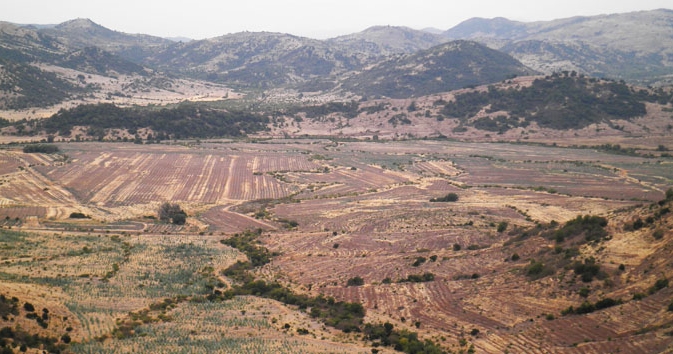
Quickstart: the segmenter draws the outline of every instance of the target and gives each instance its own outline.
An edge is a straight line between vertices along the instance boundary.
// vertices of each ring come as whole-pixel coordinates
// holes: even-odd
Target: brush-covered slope
[[[98,24],[88,19],[75,19],[60,24],[53,27],[40,29],[40,32],[55,38],[71,47],[80,49],[88,47],[98,47],[106,51],[114,53],[137,63],[141,63],[147,56],[156,51],[171,45],[174,41],[158,37],[142,34],[129,34],[112,30]]]
[[[148,63],[160,68],[207,80],[234,84],[246,87],[269,87],[303,82],[311,78],[322,77],[359,67],[361,61],[356,54],[351,55],[335,49],[322,41],[279,33],[242,32],[209,39],[176,44],[148,59]]]
[[[444,92],[469,86],[473,86],[500,81],[515,76],[531,74],[532,70],[525,67],[516,60],[505,54],[471,41],[455,41],[444,44],[410,55],[399,56],[382,62],[367,69],[345,80],[343,84],[344,89],[366,96],[385,96],[393,98],[399,98],[428,95],[433,93]]]

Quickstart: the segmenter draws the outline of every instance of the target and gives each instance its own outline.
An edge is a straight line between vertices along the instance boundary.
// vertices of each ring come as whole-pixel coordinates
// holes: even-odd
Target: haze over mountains
[[[339,87],[342,79],[348,78],[350,88],[358,73],[375,65],[407,65],[410,58],[400,58],[455,40],[471,40],[510,55],[534,71],[547,74],[564,70],[574,71],[597,77],[605,77],[640,84],[657,85],[669,82],[673,74],[673,10],[657,10],[613,15],[573,18],[542,22],[524,23],[501,18],[489,19],[470,19],[442,33],[434,33],[402,27],[376,26],[361,32],[325,40],[318,40],[279,33],[242,32],[198,41],[181,42],[140,34],[127,34],[111,30],[85,19],[77,19],[53,26],[19,26],[3,22],[0,43],[4,60],[35,63],[42,62],[89,72],[114,71],[121,73],[140,71],[125,61],[156,71],[246,88],[296,87],[304,91],[327,90]],[[95,65],[85,68],[64,58],[80,55],[87,46],[100,48],[96,61],[110,61],[109,65]],[[463,80],[460,84],[476,85],[486,83],[482,80]],[[439,90],[452,90],[456,85],[439,86],[433,83]],[[519,68],[503,74],[518,75],[525,71]],[[425,92],[429,90],[415,89],[408,92]],[[443,78],[448,83],[453,78]],[[85,61],[95,60],[90,56]]]

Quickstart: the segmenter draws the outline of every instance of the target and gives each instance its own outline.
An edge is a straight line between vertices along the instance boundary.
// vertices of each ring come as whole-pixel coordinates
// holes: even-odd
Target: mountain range
[[[241,32],[203,40],[179,41],[139,34],[128,34],[108,29],[86,19],[77,19],[53,26],[21,25],[0,22],[0,60],[5,67],[0,74],[2,91],[0,101],[5,108],[27,108],[40,100],[18,98],[36,94],[22,85],[42,80],[52,82],[52,87],[70,97],[78,95],[77,82],[63,77],[54,67],[79,71],[83,75],[94,74],[112,77],[124,75],[175,77],[213,82],[244,91],[287,88],[302,92],[334,92],[349,97],[353,95],[364,97],[409,97],[449,91],[454,89],[492,83],[516,76],[565,71],[573,71],[591,76],[623,80],[629,83],[647,85],[665,85],[673,78],[673,10],[648,11],[527,23],[503,19],[470,19],[444,32],[388,26],[375,26],[361,32],[324,40],[319,40],[272,32]],[[6,71],[11,65],[31,65],[35,69],[31,75]],[[52,105],[54,100],[47,100],[41,105]]]
[[[447,39],[467,39],[476,41],[509,54],[531,68],[545,73],[562,70],[574,70],[593,76],[624,80],[628,82],[643,84],[669,84],[673,73],[673,10],[661,9],[653,11],[647,11],[586,17],[575,17],[551,21],[527,23],[507,20],[503,18],[488,19],[476,18],[468,20],[443,33]]]

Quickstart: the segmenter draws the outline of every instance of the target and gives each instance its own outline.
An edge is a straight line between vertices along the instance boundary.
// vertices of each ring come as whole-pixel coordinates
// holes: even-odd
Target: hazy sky
[[[505,17],[509,19],[523,21],[548,20],[567,17],[605,14],[664,8],[673,9],[673,0],[575,0],[553,1],[529,0],[464,0],[460,1],[422,0],[280,0],[245,0],[231,1],[197,0],[186,1],[160,0],[0,0],[4,4],[0,13],[0,21],[28,24],[54,24],[77,18],[87,18],[107,28],[128,33],[142,33],[165,37],[183,36],[195,39],[209,38],[242,31],[262,31],[281,32],[320,39],[357,32],[374,25],[406,26],[417,29],[431,27],[446,30],[469,18],[476,17]]]

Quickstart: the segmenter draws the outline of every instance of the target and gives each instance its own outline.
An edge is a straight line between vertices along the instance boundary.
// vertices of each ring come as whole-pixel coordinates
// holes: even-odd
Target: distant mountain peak
[[[64,30],[82,29],[93,28],[100,29],[105,27],[98,24],[87,18],[79,18],[71,20],[62,23],[56,26],[57,29]]]
[[[439,35],[402,26],[372,26],[358,33],[351,34],[329,39],[328,42],[338,44],[347,47],[356,52],[366,52],[376,56],[382,56],[403,53],[411,53],[431,47],[447,41]]]

